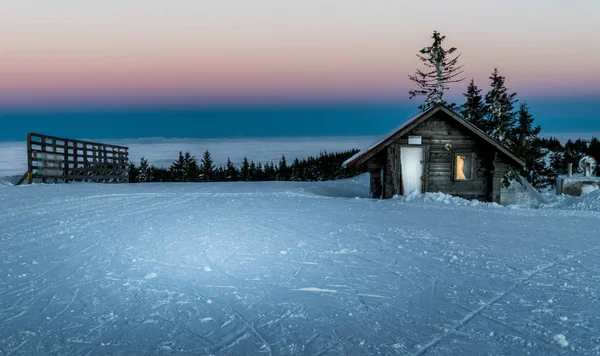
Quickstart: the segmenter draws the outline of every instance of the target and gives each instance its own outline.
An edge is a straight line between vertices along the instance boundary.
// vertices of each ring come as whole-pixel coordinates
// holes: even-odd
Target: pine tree
[[[210,182],[215,181],[215,166],[210,153],[208,150],[206,150],[201,161],[200,170],[200,180],[204,182]]]
[[[291,166],[291,173],[290,180],[295,181],[302,181],[303,179],[300,164],[299,158],[295,158]]]
[[[163,168],[158,168],[153,165],[149,169],[152,180],[151,178],[152,183],[153,182],[167,182],[172,181],[172,180],[169,174],[169,173],[170,172]]]
[[[249,167],[248,174],[250,182],[251,181],[256,181],[257,179],[257,170],[256,165],[254,161],[251,161]]]
[[[245,157],[244,157],[240,171],[240,175],[241,181],[249,181],[250,179],[250,165],[248,159]]]
[[[541,127],[539,125],[535,126],[533,125],[534,121],[533,115],[529,111],[529,106],[525,103],[522,102],[517,113],[517,120],[516,125],[512,131],[512,134],[515,146],[514,150],[517,154],[521,150],[526,150],[537,137],[541,131]]]
[[[524,177],[536,188],[541,188],[545,186],[549,183],[547,178],[551,173],[545,162],[545,154],[542,149],[538,136],[541,131],[541,126],[533,126],[534,119],[526,103],[522,103],[519,107],[517,115],[517,121],[516,125],[512,131],[513,140],[514,140],[513,152],[525,160],[526,166],[523,172]]]
[[[264,170],[263,166],[261,162],[258,162],[257,166],[256,164],[255,180],[258,181],[263,181],[264,179]]]
[[[290,180],[291,172],[290,173],[289,168],[287,165],[286,159],[284,155],[282,155],[282,157],[279,163],[279,165],[277,173],[277,178],[275,178],[279,181],[288,181]]]
[[[264,174],[264,180],[268,181],[272,181],[276,180],[277,176],[277,170],[273,162],[271,161],[269,164],[265,165]]]
[[[171,176],[172,180],[175,182],[181,182],[185,181],[185,177],[186,161],[184,156],[182,152],[180,150],[178,159],[171,165],[169,169]]]
[[[491,89],[485,96],[487,116],[487,133],[496,139],[512,147],[512,133],[515,123],[514,105],[518,101],[515,99],[516,93],[509,94],[505,84],[505,77],[499,75],[497,67],[490,77],[491,83]]]
[[[468,121],[485,132],[487,131],[487,127],[485,119],[486,108],[481,94],[481,90],[476,86],[473,79],[472,79],[467,88],[466,93],[462,94],[466,97],[466,101],[459,109],[459,113]]]
[[[215,182],[222,182],[227,181],[226,176],[225,168],[222,166],[220,166],[214,170],[214,176],[212,181]]]
[[[184,159],[184,181],[189,182],[198,182],[200,179],[200,168],[198,164],[197,159],[188,152],[186,152]]]
[[[414,75],[409,75],[409,79],[416,83],[418,89],[409,90],[410,98],[422,95],[426,96],[426,101],[418,108],[424,110],[436,104],[447,104],[443,96],[445,90],[449,89],[448,84],[461,81],[465,78],[456,79],[459,75],[463,73],[462,66],[457,66],[459,55],[452,58],[447,58],[457,50],[454,46],[446,51],[441,45],[446,37],[435,31],[433,31],[433,44],[420,50],[417,56],[429,70],[424,72],[418,69]]]
[[[137,183],[138,181],[139,170],[138,169],[132,161],[129,166],[129,183]]]
[[[239,172],[236,168],[231,161],[229,157],[228,156],[227,162],[225,168],[225,180],[228,181],[238,181],[239,179]]]
[[[151,172],[149,168],[148,161],[143,157],[142,156],[140,163],[139,169],[139,173],[137,178],[139,183],[140,182],[151,182],[152,180]]]

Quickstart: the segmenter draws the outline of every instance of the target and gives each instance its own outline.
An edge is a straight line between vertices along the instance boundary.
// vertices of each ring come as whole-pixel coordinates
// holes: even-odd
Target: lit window
[[[472,180],[472,159],[471,155],[456,155],[455,168],[455,180]]]

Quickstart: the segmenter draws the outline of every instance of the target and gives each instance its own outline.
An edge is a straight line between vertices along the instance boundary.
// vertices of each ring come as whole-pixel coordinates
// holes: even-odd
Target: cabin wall
[[[422,145],[425,149],[424,188],[425,192],[441,192],[469,199],[476,199],[484,201],[499,201],[499,178],[506,172],[506,168],[501,159],[496,162],[498,169],[494,175],[495,149],[490,146],[465,128],[440,111],[432,117],[412,129],[406,134],[394,141],[389,147],[408,145],[408,136],[422,136]],[[471,181],[458,181],[454,179],[455,154],[475,154],[474,163],[474,173]],[[391,177],[386,177],[385,182],[384,193],[394,189],[393,181]],[[445,144],[452,144],[454,153],[445,149]],[[388,166],[386,170],[387,175],[391,176],[391,170]],[[390,197],[388,193],[383,196]]]

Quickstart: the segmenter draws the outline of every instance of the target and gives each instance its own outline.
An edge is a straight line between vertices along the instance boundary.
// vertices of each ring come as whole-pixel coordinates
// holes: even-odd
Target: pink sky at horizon
[[[487,89],[489,75],[495,66],[506,76],[508,89],[529,96],[600,96],[600,26],[594,17],[600,9],[600,2],[584,0],[568,1],[484,1],[422,2],[407,4],[390,0],[368,2],[356,0],[308,0],[291,3],[272,0],[240,1],[142,0],[89,2],[61,0],[45,3],[33,0],[25,0],[1,6],[0,23],[0,105],[27,105],[39,103],[114,103],[144,101],[186,102],[240,101],[261,102],[328,100],[407,99],[411,84],[407,76],[422,66],[414,54],[429,43],[432,30],[436,29],[447,36],[447,46],[458,46],[467,79],[473,77],[481,88]],[[449,94],[458,97],[466,85],[467,81],[457,85]]]

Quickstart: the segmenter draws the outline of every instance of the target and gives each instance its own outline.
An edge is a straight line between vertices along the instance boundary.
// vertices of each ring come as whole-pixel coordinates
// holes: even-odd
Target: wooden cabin
[[[344,166],[366,164],[370,173],[370,191],[373,198],[390,198],[396,195],[407,195],[413,192],[440,192],[464,198],[500,203],[502,178],[510,167],[523,167],[525,162],[500,143],[444,105],[438,104],[414,116],[368,148],[362,150],[345,162]]]

